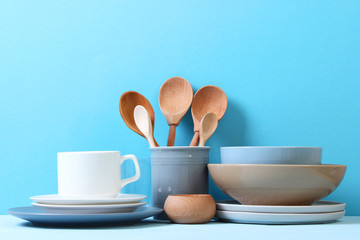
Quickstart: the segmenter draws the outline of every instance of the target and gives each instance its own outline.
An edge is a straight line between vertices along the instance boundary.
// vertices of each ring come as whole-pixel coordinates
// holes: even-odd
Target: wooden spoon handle
[[[149,139],[145,138],[148,140],[150,147],[159,147],[159,145],[156,141],[154,137],[150,137]],[[153,141],[154,146],[149,142],[152,141]]]
[[[155,143],[155,139],[151,136],[147,136],[146,138],[149,143],[150,147],[156,147]]]
[[[206,142],[206,139],[202,138],[200,138],[199,145],[197,146],[202,147],[204,147]]]
[[[199,137],[199,133],[200,132],[196,131],[195,130],[193,138],[190,144],[190,146],[197,146],[198,144]]]
[[[175,138],[176,129],[176,125],[170,125],[168,139],[167,146],[174,146]]]

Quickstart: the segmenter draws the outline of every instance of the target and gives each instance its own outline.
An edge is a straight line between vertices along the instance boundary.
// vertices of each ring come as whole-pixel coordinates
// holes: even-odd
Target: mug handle
[[[121,165],[125,162],[124,161],[129,159],[133,161],[135,166],[135,171],[136,171],[134,176],[122,180],[121,179],[119,184],[120,190],[120,192],[122,188],[129,183],[136,181],[140,178],[140,167],[137,159],[135,155],[130,154],[128,155],[120,156],[120,167],[121,169]]]

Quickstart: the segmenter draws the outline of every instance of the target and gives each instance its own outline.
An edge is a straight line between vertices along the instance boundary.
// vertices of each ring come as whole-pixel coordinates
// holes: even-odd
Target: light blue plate
[[[8,213],[14,216],[30,222],[36,226],[70,227],[92,227],[114,225],[128,225],[133,224],[143,219],[160,214],[163,210],[160,208],[146,206],[138,208],[136,211],[127,213],[113,213],[91,214],[62,214],[46,213],[39,208],[32,206],[28,207],[24,207],[12,208],[8,210]]]

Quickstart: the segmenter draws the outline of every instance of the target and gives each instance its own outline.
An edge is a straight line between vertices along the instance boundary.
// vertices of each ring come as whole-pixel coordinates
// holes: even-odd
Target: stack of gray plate
[[[344,216],[345,203],[329,201],[320,201],[308,206],[279,206],[257,205],[243,205],[233,200],[226,200],[216,202],[217,208],[216,218],[221,221],[240,223],[269,224],[297,224],[320,223],[325,223],[334,221]]]

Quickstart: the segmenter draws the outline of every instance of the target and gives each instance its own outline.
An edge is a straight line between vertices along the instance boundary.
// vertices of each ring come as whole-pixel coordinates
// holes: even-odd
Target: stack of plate
[[[110,213],[120,213],[133,212],[138,208],[146,204],[148,202],[140,202],[147,196],[138,194],[120,194],[114,198],[87,199],[77,198],[68,198],[62,197],[56,194],[51,195],[45,195],[30,197],[30,199],[34,201],[32,205],[37,207],[41,209],[46,213],[69,214],[87,214]]]
[[[345,212],[345,203],[329,201],[319,201],[311,205],[305,206],[280,206],[258,205],[243,205],[233,200],[217,201],[217,209],[216,218],[220,221],[239,223],[266,224],[304,224],[323,223],[332,222],[344,216]]]
[[[96,198],[92,199],[76,198],[68,198],[62,197],[56,194],[51,195],[44,195],[31,197],[30,199],[33,200],[32,207],[22,207],[9,209],[8,213],[15,216],[31,222],[36,225],[71,225],[69,226],[80,225],[118,223],[133,223],[148,217],[156,215],[162,212],[163,209],[146,206],[147,202],[143,202],[147,195],[135,194],[120,194],[114,198]]]

